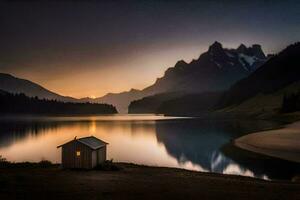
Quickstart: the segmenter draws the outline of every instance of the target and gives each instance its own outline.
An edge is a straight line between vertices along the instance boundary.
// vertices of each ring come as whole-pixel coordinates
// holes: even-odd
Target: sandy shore
[[[270,156],[286,160],[300,163],[300,120],[283,128],[275,130],[265,131],[255,133],[244,136],[237,139],[234,142],[235,145],[243,149]]]
[[[44,168],[18,168],[0,169],[0,199],[6,200],[13,199],[28,199],[33,200],[37,199],[41,200],[48,199],[64,200],[103,199],[207,199],[211,200],[218,199],[228,199],[232,200],[239,199],[245,200],[262,199],[266,200],[271,199],[275,199],[282,200],[287,199],[292,200],[300,199],[300,183],[288,181],[267,181],[246,177],[189,171],[180,169],[141,166],[126,164],[117,164],[123,168],[119,171],[78,171],[62,170],[57,167]]]

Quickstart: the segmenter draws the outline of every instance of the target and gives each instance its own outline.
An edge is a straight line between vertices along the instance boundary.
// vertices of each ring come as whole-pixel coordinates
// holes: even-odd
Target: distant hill
[[[129,91],[118,93],[109,93],[101,97],[93,99],[89,98],[83,98],[79,100],[86,102],[102,103],[106,103],[111,104],[116,106],[118,111],[121,113],[127,113],[128,111],[128,107],[130,102],[134,100],[142,98],[144,96],[142,92],[140,90],[132,89]]]
[[[287,95],[287,94],[284,95],[282,105],[280,111],[280,112],[284,113],[288,113],[293,112],[300,111],[300,86],[298,90],[298,91],[294,93],[290,94]]]
[[[214,42],[209,48],[207,52],[201,54],[199,58],[188,63],[182,60],[177,62],[174,67],[167,69],[163,77],[157,79],[154,84],[142,90],[134,90],[117,94],[109,94],[99,98],[97,98],[97,102],[102,102],[114,104],[118,109],[123,111],[127,109],[131,101],[137,100],[144,97],[162,93],[170,93],[174,92],[179,93],[200,93],[210,91],[220,91],[228,89],[235,82],[249,75],[265,62],[267,59],[260,45],[253,45],[249,48],[242,44],[236,49],[229,49],[223,48],[222,44],[218,42]]]
[[[54,100],[44,100],[46,99],[41,100],[36,97],[28,97],[23,94],[13,94],[0,90],[0,114],[59,114],[69,115],[76,114],[114,114],[118,112],[115,107],[111,105],[105,104],[79,103],[61,102]]]
[[[239,81],[235,84],[227,91],[223,95],[217,105],[217,109],[222,109],[226,111],[247,111],[247,105],[252,105],[252,109],[260,109],[264,112],[267,107],[272,104],[275,99],[279,99],[277,104],[272,107],[274,109],[281,105],[284,94],[299,90],[300,86],[300,49],[300,44],[299,42],[289,46],[278,54],[269,59],[265,64],[248,77]],[[250,112],[251,108],[248,107],[248,111]],[[272,97],[276,96],[276,98],[269,98]]]
[[[18,78],[8,74],[2,73],[0,73],[0,90],[6,91],[12,93],[23,93],[30,97],[34,97],[36,96],[42,99],[46,99],[55,100],[66,102],[77,102],[78,100],[74,98],[65,96],[62,96],[58,94],[48,90],[41,86],[35,83],[28,80]]]
[[[168,115],[189,116],[197,116],[210,113],[210,112],[214,111],[214,107],[217,102],[221,96],[222,92],[203,92],[205,93],[195,94],[190,94],[186,95],[166,101],[160,104],[160,106],[156,109],[156,113],[164,114]]]
[[[257,117],[262,118],[268,118],[280,114],[280,113],[291,112],[291,110],[287,110],[286,107],[282,109],[283,104],[283,100],[285,96],[289,97],[292,94],[296,94],[300,87],[300,81],[299,81],[285,87],[271,93],[259,93],[252,97],[245,99],[241,103],[228,106],[222,108],[218,108],[215,112],[216,114],[231,115],[245,115]],[[297,111],[294,108],[293,111]],[[222,99],[220,97],[220,102]]]
[[[129,113],[151,113],[171,115],[179,115],[194,116],[213,111],[214,107],[222,93],[223,92],[206,92],[194,94],[190,94],[178,93],[175,92],[171,93],[163,93],[151,96],[148,96],[138,100],[131,102],[129,109]]]
[[[183,93],[180,93],[172,92],[170,93],[163,93],[145,97],[141,99],[137,100],[131,102],[128,108],[128,113],[158,113],[158,109],[161,105],[164,102],[172,99],[177,98],[183,95]]]

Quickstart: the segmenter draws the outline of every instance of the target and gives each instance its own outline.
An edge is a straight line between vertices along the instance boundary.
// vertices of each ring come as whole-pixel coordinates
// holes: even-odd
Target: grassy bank
[[[58,165],[50,165],[46,167],[42,167],[34,166],[22,168],[18,167],[0,169],[0,199],[70,199],[74,200],[79,199],[199,199],[246,199],[287,199],[291,200],[296,199],[300,199],[300,182],[278,181],[271,182],[252,178],[237,176],[196,172],[179,169],[159,167],[151,167],[121,163],[116,164],[120,170],[97,170],[87,171],[65,170],[60,169]]]

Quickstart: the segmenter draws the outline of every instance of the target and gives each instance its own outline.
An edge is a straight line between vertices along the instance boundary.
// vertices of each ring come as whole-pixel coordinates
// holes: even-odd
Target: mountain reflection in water
[[[250,160],[245,157],[237,157],[223,152],[224,146],[230,144],[231,140],[245,134],[259,130],[276,127],[280,124],[268,121],[227,121],[174,118],[152,115],[137,115],[117,116],[62,117],[4,118],[0,119],[0,155],[12,161],[38,161],[42,159],[46,159],[54,162],[60,162],[60,150],[55,147],[75,137],[81,137],[93,135],[109,142],[108,151],[108,158],[117,161],[159,166],[174,167],[203,171],[259,177],[260,178],[284,178],[285,174],[278,167],[274,172],[274,166],[270,166],[263,160]],[[233,151],[238,152],[238,148]]]

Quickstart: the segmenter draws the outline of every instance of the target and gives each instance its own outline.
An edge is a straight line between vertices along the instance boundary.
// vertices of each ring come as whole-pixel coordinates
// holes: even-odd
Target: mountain
[[[242,44],[236,49],[229,49],[223,48],[222,43],[216,42],[209,47],[208,51],[202,54],[199,58],[188,63],[182,60],[177,62],[175,66],[167,69],[163,77],[157,79],[154,84],[142,90],[137,90],[133,89],[129,91],[118,93],[109,93],[101,97],[94,99],[89,98],[77,99],[70,97],[62,96],[46,89],[39,85],[27,80],[17,78],[7,74],[0,73],[0,89],[13,93],[23,93],[30,97],[38,96],[39,98],[52,99],[65,102],[82,102],[103,103],[112,104],[116,106],[119,112],[123,113],[126,112],[131,101],[137,100],[147,96],[163,93],[180,93],[189,94],[200,93],[210,91],[220,91],[228,89],[233,83],[247,76],[257,69],[260,65],[264,63],[267,58],[263,52],[260,45],[253,45],[249,48]]]
[[[62,96],[56,93],[50,91],[39,85],[28,80],[18,78],[11,75],[10,74],[0,73],[0,90],[3,90],[12,93],[23,93],[28,96],[30,97],[34,97],[36,96],[42,99],[48,99],[61,101],[66,102],[77,102],[78,100],[74,98],[65,96]]]
[[[267,58],[261,48],[261,46],[256,44],[248,47],[242,44],[236,49],[229,49],[223,48],[222,44],[218,42],[214,42],[205,53],[201,54],[199,58],[188,63],[182,60],[177,62],[175,66],[167,69],[163,77],[157,79],[154,84],[140,91],[131,91],[123,93],[103,96],[97,99],[100,102],[115,104],[119,111],[127,108],[131,101],[141,98],[161,93],[179,92],[190,93],[200,93],[210,91],[219,91],[228,89],[235,82],[249,75],[265,62]]]
[[[248,76],[267,60],[263,52],[260,45],[254,45],[248,48],[242,44],[236,49],[229,49],[223,48],[222,44],[218,42],[214,42],[209,48],[207,52],[203,53],[198,59],[188,63],[182,60],[177,62],[174,67],[167,69],[163,77],[159,79],[151,86],[143,90],[152,93],[158,93],[176,91],[183,91],[193,93],[197,93],[207,91],[215,91],[227,89],[236,81]]]
[[[158,113],[172,115],[197,115],[213,111],[213,115],[222,115],[227,114],[248,115],[260,117],[268,117],[276,115],[282,112],[294,112],[299,110],[300,78],[300,59],[300,44],[299,42],[289,46],[278,54],[272,56],[262,65],[247,77],[237,82],[229,89],[224,92],[206,92],[198,94],[188,94],[181,97],[159,102],[161,106],[156,106],[153,112]],[[147,106],[144,104],[154,104],[159,101],[156,98],[154,102],[149,102],[149,98],[145,98],[134,102],[135,103],[129,108],[136,111]],[[252,50],[242,45],[235,51],[251,54],[249,53],[254,49],[257,55],[260,55],[257,47],[252,47]]]
[[[264,111],[273,104],[269,109],[278,109],[282,102],[283,97],[286,93],[290,93],[300,89],[300,41],[294,44],[289,46],[278,54],[269,59],[266,63],[249,76],[239,81],[235,84],[227,91],[223,95],[217,105],[217,109],[222,109],[228,111],[244,111],[256,109],[260,109]],[[275,100],[276,104],[274,104]]]

